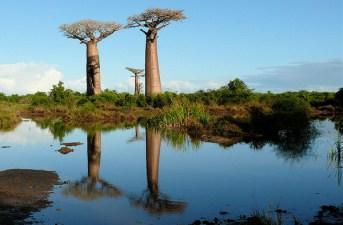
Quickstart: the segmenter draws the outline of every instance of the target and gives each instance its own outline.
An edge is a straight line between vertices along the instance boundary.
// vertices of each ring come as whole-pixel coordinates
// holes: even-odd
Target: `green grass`
[[[9,103],[4,103],[0,102],[0,130],[10,130],[14,128],[20,121],[21,120],[19,115],[18,114],[18,109],[19,107],[13,104]]]
[[[150,125],[167,128],[169,127],[178,128],[198,127],[202,127],[206,126],[210,123],[211,117],[206,111],[205,106],[199,103],[193,103],[189,101],[186,100],[182,101],[175,101],[168,107],[163,108],[161,113],[159,115],[148,120],[148,124]]]

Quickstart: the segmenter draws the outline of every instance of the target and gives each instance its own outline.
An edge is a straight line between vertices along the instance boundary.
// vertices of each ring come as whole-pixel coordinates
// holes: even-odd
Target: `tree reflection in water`
[[[300,159],[311,154],[311,144],[318,134],[318,132],[314,124],[310,122],[307,123],[304,123],[300,126],[296,128],[290,129],[280,130],[272,133],[268,133],[257,139],[251,139],[247,141],[253,149],[262,149],[265,145],[270,144],[273,146],[278,156],[283,159],[292,161]]]
[[[137,124],[135,127],[135,135],[126,142],[131,143],[136,141],[143,140],[144,140],[144,138],[141,134],[140,130],[140,126]]]
[[[146,159],[147,181],[147,189],[140,197],[132,196],[130,197],[132,205],[136,207],[140,207],[152,214],[158,214],[177,213],[181,213],[185,210],[186,206],[186,202],[176,201],[170,200],[168,196],[164,194],[159,191],[158,179],[159,175],[159,165],[161,142],[161,134],[159,131],[147,128],[146,131]]]
[[[67,196],[73,196],[83,200],[94,200],[101,197],[110,197],[114,198],[122,195],[122,192],[117,188],[99,177],[100,164],[101,154],[101,131],[96,131],[93,133],[89,133],[87,137],[88,166],[88,177],[84,177],[79,181],[68,184],[63,191],[63,194]]]

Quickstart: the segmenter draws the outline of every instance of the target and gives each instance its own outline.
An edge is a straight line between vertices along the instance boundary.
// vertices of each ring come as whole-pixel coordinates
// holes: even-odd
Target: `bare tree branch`
[[[147,35],[147,32],[142,29],[140,29],[140,31]]]
[[[60,26],[60,30],[69,38],[76,39],[80,40],[80,42],[85,44],[91,40],[94,41],[98,42],[102,40],[117,31],[123,28],[122,24],[118,24],[113,22],[101,22],[93,20],[81,20],[81,21],[70,24],[64,24]]]

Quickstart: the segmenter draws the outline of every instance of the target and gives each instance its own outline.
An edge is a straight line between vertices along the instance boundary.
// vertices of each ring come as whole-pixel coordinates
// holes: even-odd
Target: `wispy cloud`
[[[343,86],[343,61],[339,59],[322,62],[300,62],[287,65],[259,68],[260,72],[258,74],[244,77],[244,81],[257,90],[262,91],[274,91],[278,92],[290,90],[300,90],[337,91],[337,89]]]

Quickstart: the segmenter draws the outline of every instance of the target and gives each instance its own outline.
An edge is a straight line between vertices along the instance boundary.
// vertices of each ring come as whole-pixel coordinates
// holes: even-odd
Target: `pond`
[[[343,201],[342,166],[339,158],[333,156],[340,135],[332,120],[316,120],[311,123],[311,131],[305,130],[306,134],[283,140],[271,141],[242,142],[229,146],[225,146],[193,140],[184,134],[163,132],[138,126],[112,129],[106,128],[74,129],[56,125],[37,124],[31,120],[24,120],[14,130],[0,133],[0,171],[12,171],[14,169],[38,171],[53,171],[58,175],[60,183],[47,190],[47,204],[42,204],[28,212],[20,218],[12,219],[12,223],[24,224],[31,221],[41,224],[171,224],[189,224],[198,219],[229,218],[236,219],[241,215],[264,214],[277,218],[285,224],[292,224],[294,218],[304,224],[312,222],[322,205],[342,206]],[[18,200],[7,201],[4,186],[0,191],[0,210],[6,206],[18,207]],[[35,184],[30,185],[26,184],[27,188],[36,188]],[[20,184],[14,182],[11,189]],[[62,149],[61,143],[68,143]],[[3,177],[0,172],[0,184]]]

